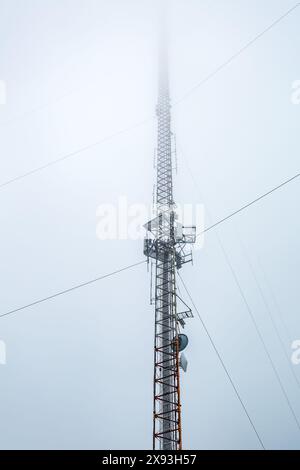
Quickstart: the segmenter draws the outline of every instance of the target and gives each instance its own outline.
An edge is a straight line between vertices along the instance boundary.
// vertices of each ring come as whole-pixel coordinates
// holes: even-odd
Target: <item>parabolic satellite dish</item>
[[[184,334],[179,334],[178,337],[178,344],[179,352],[183,351],[187,346],[189,341],[187,336]],[[175,351],[176,347],[176,338],[174,338],[173,343],[173,348]]]

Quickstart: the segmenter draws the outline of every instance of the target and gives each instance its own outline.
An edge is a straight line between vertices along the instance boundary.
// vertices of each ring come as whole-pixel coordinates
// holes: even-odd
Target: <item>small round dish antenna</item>
[[[183,334],[179,334],[178,337],[178,348],[179,352],[183,351],[187,346],[189,341],[187,335]],[[176,350],[176,339],[175,337],[172,344],[173,350]]]

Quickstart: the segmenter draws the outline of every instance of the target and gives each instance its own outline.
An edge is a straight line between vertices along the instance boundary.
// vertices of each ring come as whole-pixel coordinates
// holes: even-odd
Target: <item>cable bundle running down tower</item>
[[[181,268],[183,264],[192,261],[192,252],[188,246],[196,242],[196,227],[185,227],[179,222],[173,197],[173,150],[171,124],[171,105],[169,87],[168,51],[165,31],[163,27],[160,42],[159,73],[159,92],[157,110],[158,134],[156,174],[156,206],[154,219],[146,224],[147,235],[144,245],[144,253],[155,266],[154,272],[155,280],[155,330],[154,353],[154,404],[153,427],[153,449],[172,450],[182,450],[181,406],[180,397],[180,368],[186,370],[186,360],[181,351],[187,346],[187,336],[179,333],[185,324],[185,319],[193,316],[191,310],[178,295],[176,285],[176,271]]]

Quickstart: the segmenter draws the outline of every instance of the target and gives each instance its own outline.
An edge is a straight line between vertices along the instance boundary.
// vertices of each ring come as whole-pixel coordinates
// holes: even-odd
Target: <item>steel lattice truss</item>
[[[153,427],[153,449],[180,450],[182,446],[181,424],[180,381],[179,372],[180,368],[179,347],[179,328],[184,325],[184,318],[193,316],[187,305],[183,312],[177,312],[178,297],[176,289],[176,271],[185,263],[191,260],[191,254],[185,252],[185,245],[194,242],[194,236],[185,237],[181,227],[181,239],[176,232],[178,226],[173,198],[172,154],[171,109],[169,90],[168,65],[166,45],[164,41],[161,48],[159,88],[159,96],[157,110],[158,132],[156,194],[156,217],[146,225],[148,236],[145,241],[144,252],[148,259],[151,258],[155,264],[155,329],[154,352],[154,404]]]

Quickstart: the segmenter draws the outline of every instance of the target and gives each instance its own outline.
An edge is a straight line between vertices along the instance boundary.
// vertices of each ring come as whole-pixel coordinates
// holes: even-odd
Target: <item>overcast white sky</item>
[[[151,203],[154,173],[152,166],[155,132],[154,114],[157,96],[157,3],[149,0],[0,0],[0,77],[7,85],[7,105],[0,105],[0,160],[1,266],[0,314],[90,279],[143,259],[142,241],[101,241],[96,238],[97,208],[104,203],[117,203],[119,196],[126,196],[131,203]],[[0,338],[7,346],[7,366],[0,365],[0,449],[150,448],[152,443],[153,309],[149,304],[149,278],[144,265],[127,272],[0,320]],[[300,105],[291,104],[292,83],[300,78],[299,55],[299,7],[187,98],[173,109],[173,129],[177,136],[179,169],[174,188],[177,201],[205,204],[208,225],[299,172],[299,137]],[[288,360],[293,340],[300,339],[299,242],[299,182],[294,182],[218,228],[218,233],[295,412],[300,421],[299,388]],[[274,374],[214,232],[206,235],[203,249],[195,253],[193,266],[184,267],[183,276],[267,448],[300,448],[300,432]],[[174,103],[297,3],[291,0],[173,0],[169,3],[171,90]],[[196,316],[186,327],[191,342],[187,351],[189,370],[182,378],[184,447],[198,449],[260,448],[257,439]],[[58,164],[1,188],[4,182],[129,127],[128,131]],[[277,337],[270,315],[279,331],[286,355]],[[253,265],[263,298],[249,266]],[[294,373],[300,381],[300,366],[294,366]],[[145,125],[134,127],[146,118]]]

